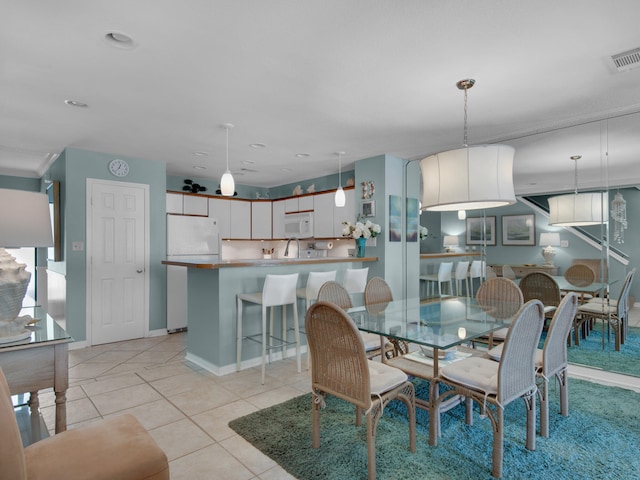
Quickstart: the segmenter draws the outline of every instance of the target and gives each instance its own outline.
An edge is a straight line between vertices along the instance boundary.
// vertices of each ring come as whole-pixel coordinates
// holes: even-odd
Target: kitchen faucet
[[[299,238],[295,237],[292,237],[288,239],[285,250],[284,255],[286,258],[288,255],[290,242],[293,240],[296,240],[298,249],[297,252],[297,258],[300,258],[300,245]]]

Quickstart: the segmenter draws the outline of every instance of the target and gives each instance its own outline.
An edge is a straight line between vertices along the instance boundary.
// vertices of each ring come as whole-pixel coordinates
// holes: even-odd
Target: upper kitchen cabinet
[[[355,196],[354,189],[345,189],[346,202],[345,207],[335,207],[335,192],[329,192],[315,195],[314,202],[314,232],[316,238],[333,238],[341,236],[343,227],[342,222],[345,221],[355,222]]]
[[[286,200],[277,200],[272,202],[272,234],[273,238],[278,239],[285,238],[284,228],[285,206]]]
[[[166,212],[174,214],[194,215],[203,216],[208,216],[208,199],[206,196],[188,195],[180,193],[167,193],[166,198]]]
[[[272,239],[272,201],[251,201],[251,239]]]
[[[291,213],[305,211],[314,211],[314,199],[315,195],[306,195],[304,196],[288,198],[285,201],[285,213]]]
[[[209,198],[209,217],[218,219],[218,226],[220,233],[221,239],[251,239],[251,202],[246,200],[237,200],[217,198]]]

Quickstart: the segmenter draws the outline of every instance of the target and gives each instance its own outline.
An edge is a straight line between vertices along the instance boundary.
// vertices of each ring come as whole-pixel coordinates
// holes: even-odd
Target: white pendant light
[[[464,210],[458,210],[458,219],[461,220],[465,220],[466,218],[466,211]]]
[[[422,159],[420,163],[423,181],[422,208],[431,211],[449,211],[482,209],[510,205],[516,202],[513,185],[513,161],[515,150],[512,146],[496,144],[467,146],[467,90],[474,85],[475,79],[465,79],[456,83],[458,89],[464,90],[464,137],[463,148],[442,152]]]
[[[223,175],[220,182],[221,192],[222,196],[233,196],[235,192],[235,183],[232,175],[229,168],[229,130],[235,125],[228,123],[222,125],[226,130],[226,170]]]
[[[341,176],[341,158],[346,152],[336,152],[339,158],[339,185],[336,191],[335,196],[335,207],[344,207],[346,203],[346,199],[344,191],[342,187]]]
[[[608,202],[601,192],[578,193],[578,184],[577,161],[581,158],[580,154],[570,157],[575,163],[575,189],[573,194],[567,194],[548,198],[549,208],[549,224],[555,226],[583,226],[600,224],[607,220],[603,213],[608,211]]]

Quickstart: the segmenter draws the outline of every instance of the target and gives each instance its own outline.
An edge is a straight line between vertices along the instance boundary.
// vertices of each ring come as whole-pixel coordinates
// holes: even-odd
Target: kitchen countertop
[[[320,264],[333,263],[356,262],[367,262],[378,261],[378,257],[324,257],[302,258],[259,259],[243,259],[223,260],[217,255],[205,255],[201,256],[191,255],[182,255],[180,256],[170,256],[161,263],[165,265],[180,266],[193,268],[210,269],[214,269],[240,267],[254,267],[275,266],[305,264]]]

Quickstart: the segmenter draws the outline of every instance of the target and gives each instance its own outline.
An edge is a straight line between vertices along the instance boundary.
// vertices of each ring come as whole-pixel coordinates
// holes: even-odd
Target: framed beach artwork
[[[418,242],[419,216],[419,204],[418,199],[414,198],[407,198],[406,203],[407,208],[406,221],[407,223],[406,228],[407,242]]]
[[[524,214],[522,215],[506,215],[502,216],[502,245],[509,246],[535,246],[536,242],[535,231],[535,214]]]
[[[402,207],[403,199],[401,196],[391,195],[389,197],[389,242],[400,242],[402,239]]]
[[[373,217],[375,216],[375,201],[373,200],[369,200],[361,202],[360,207],[360,216],[364,218]]]
[[[496,237],[495,233],[496,229],[496,219],[495,215],[490,217],[471,217],[466,219],[466,245],[482,245],[484,240],[487,245],[496,246]]]

